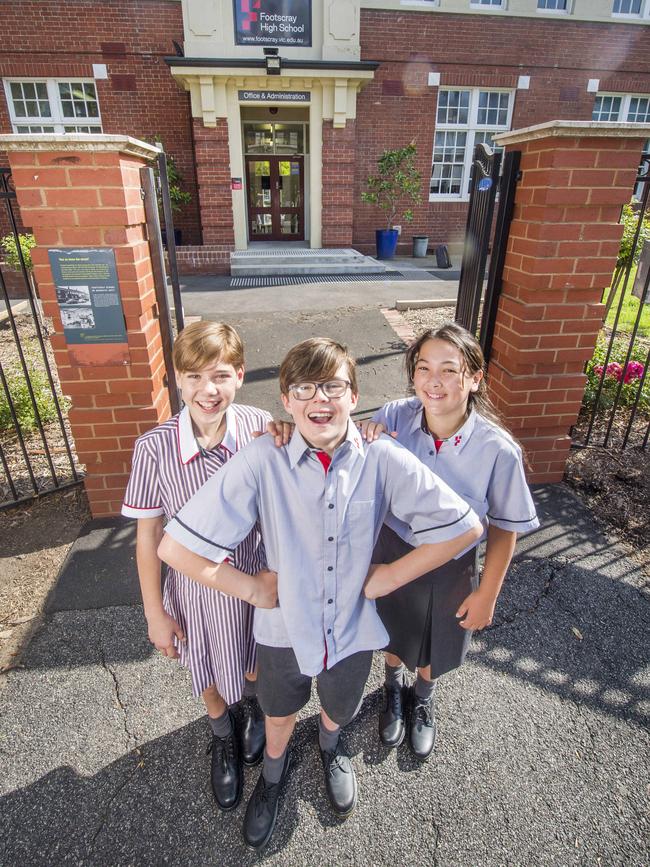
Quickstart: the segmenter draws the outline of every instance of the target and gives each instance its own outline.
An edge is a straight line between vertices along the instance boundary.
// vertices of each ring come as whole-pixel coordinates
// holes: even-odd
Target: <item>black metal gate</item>
[[[650,361],[650,147],[642,155],[631,204],[623,209],[622,219],[624,230],[621,250],[610,286],[604,291],[605,317],[593,357],[585,367],[587,382],[581,415],[572,432],[573,447],[616,447],[622,449],[629,445],[646,450],[650,437],[650,376],[647,371]]]
[[[505,154],[502,171],[501,153],[479,142],[475,148],[473,156],[470,197],[455,319],[479,338],[486,360],[489,358],[501,286],[509,230],[512,217],[516,184],[519,176],[520,152],[512,151]],[[490,251],[490,264],[483,308],[481,315],[481,303],[488,253]],[[493,212],[498,193],[498,206],[496,220]]]
[[[0,466],[0,509],[34,498],[42,494],[79,484],[82,479],[66,417],[66,403],[61,394],[46,326],[41,314],[39,301],[31,278],[28,251],[23,251],[14,206],[16,195],[12,185],[10,168],[0,168],[0,197],[5,225],[9,227],[8,246],[13,249],[17,270],[11,276],[22,300],[12,299],[8,288],[9,272],[0,268]]]

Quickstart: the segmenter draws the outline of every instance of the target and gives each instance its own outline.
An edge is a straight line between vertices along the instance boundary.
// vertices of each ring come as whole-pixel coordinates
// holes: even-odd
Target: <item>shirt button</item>
[[[334,537],[330,536],[328,537],[328,541],[332,542],[333,540],[334,542]]]
[[[333,604],[333,599],[329,598],[331,599],[328,599],[328,604]]]
[[[334,504],[332,503],[331,502],[328,506],[329,509],[333,509],[334,508]]]
[[[328,566],[327,569],[328,573],[329,572],[333,571],[333,567],[332,566]]]
[[[429,453],[430,456],[433,456],[434,455],[434,451],[432,450],[430,450]]]
[[[330,627],[327,631],[328,636],[330,633],[331,635],[332,630]]]

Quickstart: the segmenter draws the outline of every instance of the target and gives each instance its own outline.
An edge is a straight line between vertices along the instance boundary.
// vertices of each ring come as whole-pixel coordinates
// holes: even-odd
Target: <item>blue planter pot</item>
[[[396,253],[399,232],[395,229],[389,230],[376,230],[376,241],[377,257],[380,259],[392,259]]]

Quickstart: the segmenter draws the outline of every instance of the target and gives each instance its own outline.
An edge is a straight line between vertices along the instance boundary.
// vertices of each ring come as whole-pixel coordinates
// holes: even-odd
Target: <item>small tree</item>
[[[3,251],[3,257],[6,264],[10,267],[19,271],[21,266],[15,237],[13,233],[7,235],[0,240],[0,246]],[[19,241],[23,259],[26,268],[30,273],[33,267],[31,256],[31,251],[35,244],[34,234],[19,234]]]
[[[367,190],[362,193],[362,201],[376,206],[387,212],[387,229],[390,230],[397,214],[401,213],[401,218],[409,223],[413,218],[413,213],[410,207],[404,207],[408,202],[419,203],[421,199],[421,176],[415,165],[416,146],[413,142],[405,147],[393,150],[385,150],[377,160],[378,174],[368,178],[366,182]]]

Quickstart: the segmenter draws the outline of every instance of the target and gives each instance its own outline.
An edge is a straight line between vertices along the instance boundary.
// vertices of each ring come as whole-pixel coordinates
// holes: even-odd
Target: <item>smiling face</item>
[[[482,369],[471,375],[463,356],[459,349],[447,341],[437,338],[425,340],[420,349],[413,369],[413,387],[425,410],[427,423],[430,431],[443,439],[455,433],[462,425],[467,415],[468,397],[472,391],[476,391],[483,374]]]
[[[207,364],[198,371],[176,371],[177,381],[183,400],[187,406],[194,422],[201,427],[220,423],[226,410],[234,400],[237,390],[241,387],[244,374],[244,367],[236,368],[231,364],[217,359]]]
[[[327,397],[321,389],[317,389],[315,394],[310,400],[298,400],[289,388],[287,394],[281,394],[284,407],[294,420],[299,431],[305,440],[311,445],[326,452],[331,456],[336,448],[346,436],[349,418],[358,401],[358,395],[348,387],[342,396],[337,398]],[[340,365],[335,374],[323,381],[339,380],[350,381],[350,374],[346,363]]]

